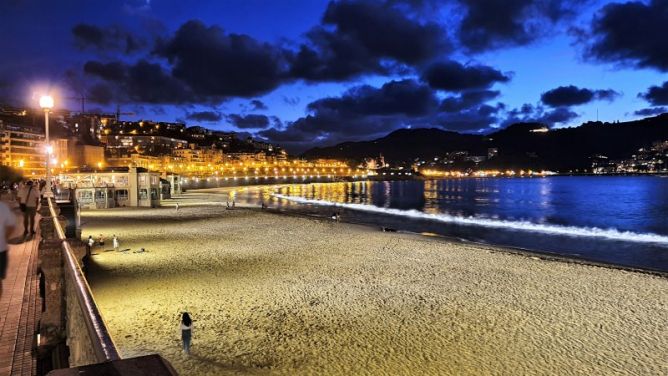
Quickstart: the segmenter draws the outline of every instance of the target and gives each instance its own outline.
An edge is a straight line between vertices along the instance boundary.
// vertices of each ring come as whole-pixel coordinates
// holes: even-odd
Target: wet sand
[[[511,254],[495,248],[448,242],[416,235],[380,232],[372,228],[320,220],[272,214],[247,209],[227,210],[220,206],[203,206],[200,201],[182,202],[181,209],[120,209],[83,213],[83,236],[105,234],[108,249],[112,234],[120,236],[121,248],[146,249],[146,253],[96,251],[89,280],[100,308],[124,357],[157,352],[167,358],[182,375],[293,374],[344,375],[358,374],[415,375],[622,374],[652,375],[668,374],[668,279],[647,274]],[[196,319],[191,356],[181,353],[178,317],[186,309]]]

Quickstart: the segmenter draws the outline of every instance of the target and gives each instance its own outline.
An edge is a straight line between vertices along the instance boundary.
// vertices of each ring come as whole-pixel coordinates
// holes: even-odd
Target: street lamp
[[[51,184],[51,178],[50,163],[52,148],[50,144],[49,131],[49,112],[54,106],[54,101],[52,97],[48,95],[43,95],[45,96],[40,97],[39,102],[40,107],[44,110],[45,118],[45,130],[47,150],[46,163],[46,188],[45,197],[52,197]]]

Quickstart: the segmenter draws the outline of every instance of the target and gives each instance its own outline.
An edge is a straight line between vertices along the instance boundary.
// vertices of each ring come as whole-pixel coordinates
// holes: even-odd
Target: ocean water
[[[433,233],[470,241],[521,248],[543,253],[553,254],[599,262],[668,272],[668,178],[652,176],[630,177],[579,177],[560,176],[537,178],[478,178],[408,181],[321,183],[279,186],[271,189],[250,189],[237,193],[238,199],[257,202],[261,200],[273,207],[323,215],[339,212],[344,221],[362,223],[408,231]]]

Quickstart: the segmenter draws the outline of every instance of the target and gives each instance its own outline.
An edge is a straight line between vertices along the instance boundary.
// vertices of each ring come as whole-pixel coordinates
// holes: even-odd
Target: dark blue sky
[[[59,105],[78,111],[79,103],[69,98],[85,93],[88,109],[134,112],[128,119],[179,120],[218,129],[248,132],[298,151],[311,146],[382,136],[395,128],[432,126],[463,132],[486,132],[516,121],[538,120],[553,126],[576,126],[588,120],[626,120],[664,111],[668,101],[668,41],[664,34],[668,19],[668,1],[652,0],[634,2],[594,0],[368,0],[329,1],[311,0],[131,1],[127,0],[83,1],[0,0],[0,101],[15,104],[34,105],[35,97],[48,90],[54,94]]]

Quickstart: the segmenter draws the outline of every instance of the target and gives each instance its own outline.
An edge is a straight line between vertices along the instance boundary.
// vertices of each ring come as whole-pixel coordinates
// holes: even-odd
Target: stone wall
[[[42,239],[39,246],[39,256],[40,268],[44,276],[45,309],[40,322],[40,346],[54,347],[65,340],[69,350],[69,366],[79,366],[108,361],[95,350],[100,348],[98,343],[92,342],[99,340],[92,337],[86,324],[89,320],[84,304],[80,298],[79,287],[76,281],[76,273],[82,273],[79,267],[73,268],[68,261],[63,241],[58,235],[48,204],[42,205],[40,225]],[[86,253],[85,247],[76,239],[67,240],[75,260],[80,265]],[[62,229],[68,221],[64,218],[59,216],[58,221]]]
[[[65,288],[66,314],[66,331],[67,343],[70,353],[69,362],[71,367],[93,364],[105,361],[107,359],[99,359],[95,351],[96,347],[85,323],[87,319],[84,315],[84,311],[79,299],[76,285],[69,269],[65,274]]]

